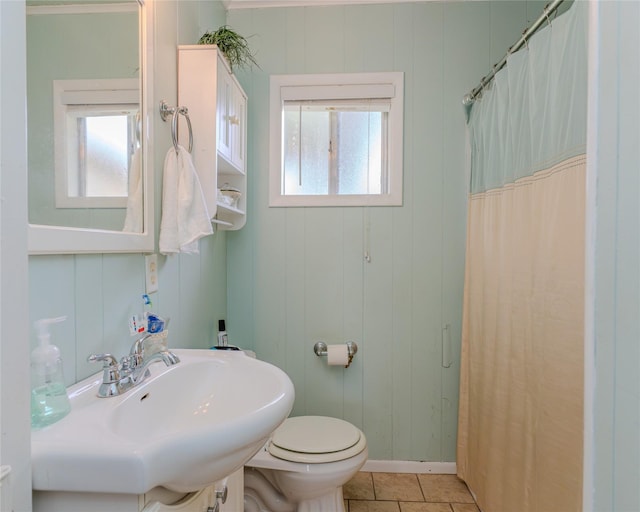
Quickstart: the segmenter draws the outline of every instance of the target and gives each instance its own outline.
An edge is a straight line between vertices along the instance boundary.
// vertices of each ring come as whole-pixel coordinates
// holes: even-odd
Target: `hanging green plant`
[[[236,67],[242,68],[255,66],[259,67],[247,42],[246,38],[236,32],[228,26],[226,24],[213,32],[208,31],[199,38],[198,44],[212,44],[217,45],[227,59],[232,69]]]

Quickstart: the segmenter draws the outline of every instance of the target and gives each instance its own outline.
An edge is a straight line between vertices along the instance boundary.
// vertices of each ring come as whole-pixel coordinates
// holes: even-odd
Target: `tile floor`
[[[479,512],[472,496],[464,483],[454,475],[359,472],[354,478],[343,487],[346,512]]]

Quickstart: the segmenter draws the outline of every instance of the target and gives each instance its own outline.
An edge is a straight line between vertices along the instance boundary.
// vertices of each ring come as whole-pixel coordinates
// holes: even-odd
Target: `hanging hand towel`
[[[165,160],[164,169],[162,203],[162,217],[160,229],[159,247],[161,254],[179,253],[198,253],[198,238],[212,234],[213,231],[204,196],[191,156],[185,148],[178,146],[178,150],[172,147],[167,153]]]

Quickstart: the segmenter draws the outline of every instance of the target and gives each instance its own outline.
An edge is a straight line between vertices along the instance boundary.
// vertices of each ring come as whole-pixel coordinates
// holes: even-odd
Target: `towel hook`
[[[178,140],[177,136],[178,122],[178,116],[182,115],[186,118],[189,134],[189,145],[188,150],[191,154],[193,147],[193,136],[192,127],[187,107],[171,107],[162,99],[160,106],[160,112],[162,120],[166,122],[170,116],[172,116],[171,129],[172,143],[177,153],[178,151]]]

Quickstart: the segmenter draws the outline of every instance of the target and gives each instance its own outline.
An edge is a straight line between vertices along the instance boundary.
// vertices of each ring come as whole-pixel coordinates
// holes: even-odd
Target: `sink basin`
[[[96,396],[101,379],[101,372],[70,387],[71,413],[58,422],[32,433],[32,477],[34,490],[142,494],[158,486],[179,492],[194,492],[230,474],[242,466],[262,447],[270,435],[289,414],[293,404],[294,388],[288,376],[275,366],[252,358],[238,351],[192,350],[173,350],[182,362],[167,368],[162,362],[150,365],[151,376],[137,387],[118,397],[100,398]]]

